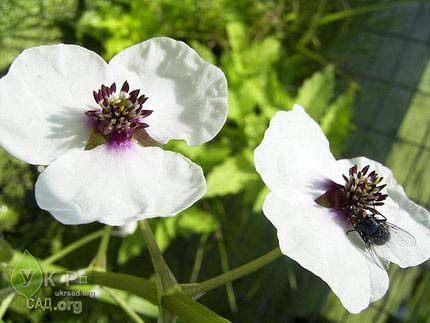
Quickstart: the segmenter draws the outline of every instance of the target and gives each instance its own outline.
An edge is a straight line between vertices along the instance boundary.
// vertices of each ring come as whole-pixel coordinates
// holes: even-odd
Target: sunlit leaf
[[[246,187],[247,183],[258,178],[257,175],[247,160],[241,156],[237,156],[228,158],[221,164],[214,168],[207,178],[208,189],[206,197],[220,196],[237,193]]]
[[[216,228],[218,224],[213,215],[209,214],[208,212],[204,211],[197,207],[192,207],[182,213],[178,218],[178,223],[180,234],[184,235],[192,233],[209,233],[213,232]]]
[[[303,106],[306,110],[314,119],[319,120],[328,107],[333,97],[335,84],[335,75],[333,65],[329,65],[321,71],[317,72],[304,82],[302,86],[299,90],[295,102]]]
[[[145,243],[144,238],[140,230],[136,230],[132,235],[122,238],[120,246],[118,252],[118,264],[124,264],[129,260],[139,255],[145,247]]]
[[[229,42],[230,45],[234,52],[235,51],[239,51],[246,47],[247,47],[248,40],[248,36],[246,31],[246,27],[241,23],[236,21],[228,24],[227,23],[226,29]]]
[[[352,129],[352,113],[351,108],[354,101],[356,90],[356,85],[350,85],[348,89],[335,100],[335,102],[328,107],[326,112],[323,116],[320,123],[323,130],[329,139],[332,152],[336,155],[340,153],[345,146],[347,137]]]

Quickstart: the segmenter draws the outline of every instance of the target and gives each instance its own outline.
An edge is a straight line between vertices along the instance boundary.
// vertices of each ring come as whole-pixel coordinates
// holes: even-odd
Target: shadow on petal
[[[62,143],[60,147],[65,149],[84,148],[90,136],[92,130],[88,121],[88,117],[84,114],[83,110],[78,110],[78,109],[65,106],[62,106],[59,112],[48,117],[47,121],[50,123],[50,133],[46,138],[53,139],[60,139]]]

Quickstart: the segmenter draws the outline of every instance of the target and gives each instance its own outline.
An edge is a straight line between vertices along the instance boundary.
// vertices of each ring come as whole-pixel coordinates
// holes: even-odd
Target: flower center
[[[358,171],[357,164],[349,169],[349,177],[343,176],[345,183],[343,190],[346,198],[349,199],[350,205],[359,208],[366,208],[384,205],[383,201],[386,199],[387,195],[381,193],[381,190],[386,187],[386,184],[377,186],[383,179],[374,171],[367,175],[369,169],[369,165]]]
[[[349,169],[349,176],[342,175],[345,181],[344,185],[331,182],[327,191],[315,200],[316,203],[322,206],[339,210],[352,212],[354,213],[368,210],[374,213],[377,213],[375,207],[383,205],[388,195],[386,194],[382,194],[381,191],[387,184],[377,186],[384,179],[374,171],[368,174],[369,166],[367,166],[358,171],[357,165],[355,165]]]
[[[95,121],[95,128],[109,143],[120,144],[130,141],[136,129],[149,127],[143,120],[153,112],[152,110],[146,110],[142,108],[143,104],[149,99],[144,95],[139,96],[140,89],[129,92],[129,85],[126,80],[117,95],[115,82],[110,86],[102,85],[98,91],[93,91],[94,99],[101,109],[87,111],[85,114]]]

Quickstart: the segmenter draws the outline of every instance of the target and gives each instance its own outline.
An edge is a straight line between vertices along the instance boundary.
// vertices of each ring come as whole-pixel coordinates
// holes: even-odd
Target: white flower
[[[363,157],[349,160],[335,160],[329,149],[329,144],[318,124],[305,113],[302,107],[295,105],[291,112],[279,111],[272,119],[261,144],[255,151],[255,161],[257,170],[271,191],[264,203],[263,212],[277,229],[281,251],[324,280],[338,297],[347,310],[353,313],[357,313],[368,307],[369,303],[380,299],[388,289],[389,281],[387,273],[384,269],[384,262],[393,262],[404,268],[417,265],[427,260],[430,256],[430,215],[428,211],[408,199],[403,189],[395,180],[390,170],[381,164]],[[348,234],[347,230],[359,230]]]
[[[134,234],[138,226],[138,222],[136,221],[132,221],[116,228],[113,232],[112,234],[115,236],[124,238],[133,234]]]
[[[26,50],[16,58],[7,75],[0,80],[0,143],[9,153],[31,164],[49,165],[36,182],[36,198],[40,207],[50,212],[56,219],[66,224],[78,224],[98,221],[111,225],[121,225],[144,218],[172,216],[193,204],[206,192],[206,185],[202,169],[180,154],[165,151],[158,147],[172,139],[182,139],[191,145],[199,145],[212,139],[225,123],[227,112],[227,83],[222,71],[205,61],[185,43],[162,37],[151,39],[126,49],[115,56],[107,63],[95,53],[75,45],[40,46]],[[90,150],[84,150],[90,137],[96,133],[107,142]]]

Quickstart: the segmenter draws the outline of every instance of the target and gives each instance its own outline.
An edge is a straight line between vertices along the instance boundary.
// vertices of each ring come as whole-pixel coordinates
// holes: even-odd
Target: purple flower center
[[[106,139],[108,143],[121,145],[130,141],[136,129],[149,127],[143,120],[154,111],[141,108],[148,99],[145,95],[139,96],[140,89],[129,92],[129,85],[126,80],[117,94],[115,82],[110,87],[103,85],[97,92],[93,90],[94,99],[101,109],[87,111],[85,114],[95,122],[95,127],[100,134]]]
[[[345,181],[344,185],[339,184],[332,182],[327,186],[328,190],[314,201],[322,206],[340,211],[343,213],[348,214],[362,212],[366,210],[374,213],[378,213],[375,208],[384,204],[384,200],[387,198],[388,194],[382,194],[381,191],[386,185],[379,185],[383,179],[374,171],[368,174],[369,166],[364,167],[363,169],[359,171],[357,165],[355,165],[349,169],[349,176],[343,175]]]

